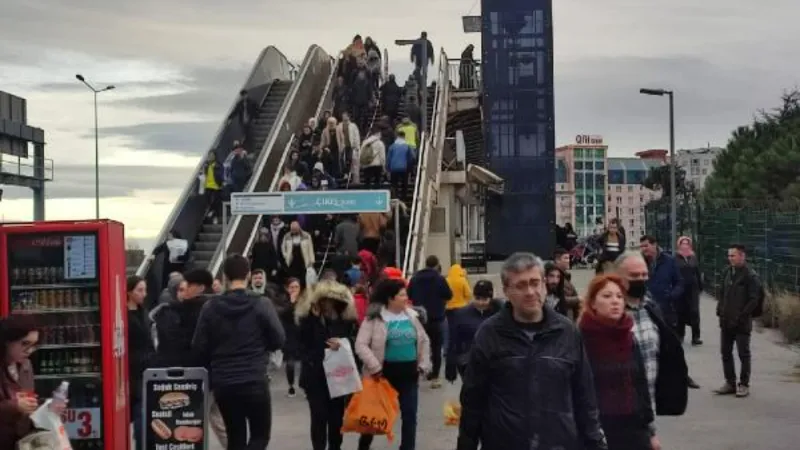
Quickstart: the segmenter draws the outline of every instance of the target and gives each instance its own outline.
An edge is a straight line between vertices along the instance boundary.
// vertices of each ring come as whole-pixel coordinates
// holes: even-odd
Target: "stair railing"
[[[418,159],[418,164],[411,209],[409,231],[406,242],[402,269],[405,277],[411,276],[418,269],[421,262],[424,258],[426,241],[429,229],[432,209],[438,195],[441,166],[442,149],[444,142],[447,117],[450,84],[446,53],[441,49],[439,60],[434,99],[433,113],[430,130],[421,136],[421,143]]]

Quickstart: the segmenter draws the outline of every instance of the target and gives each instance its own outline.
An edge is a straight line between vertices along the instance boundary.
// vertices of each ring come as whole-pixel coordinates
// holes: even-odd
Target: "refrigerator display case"
[[[127,313],[125,286],[124,232],[122,224],[111,221],[87,221],[83,222],[42,222],[18,224],[5,224],[0,227],[0,283],[0,311],[3,315],[28,314],[35,317],[39,328],[38,347],[31,357],[35,376],[35,388],[40,399],[47,399],[62,381],[69,381],[69,407],[62,418],[74,450],[129,449],[127,358],[125,346],[125,332]]]

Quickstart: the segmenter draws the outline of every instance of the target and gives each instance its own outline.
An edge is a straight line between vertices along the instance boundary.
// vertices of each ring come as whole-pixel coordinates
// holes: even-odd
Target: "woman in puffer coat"
[[[311,438],[313,450],[341,450],[342,438],[341,428],[348,396],[331,398],[329,393],[323,364],[326,349],[339,350],[341,344],[339,338],[348,339],[352,349],[357,329],[357,314],[352,294],[347,287],[334,281],[323,280],[318,283],[308,295],[301,297],[295,307],[295,316],[298,327],[297,339],[302,360],[299,386],[305,391],[309,405],[311,421]]]

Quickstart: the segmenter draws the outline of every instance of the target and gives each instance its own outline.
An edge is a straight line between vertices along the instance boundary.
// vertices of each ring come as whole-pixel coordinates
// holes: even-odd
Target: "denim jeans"
[[[727,329],[723,328],[721,331],[721,354],[724,374],[726,381],[733,386],[736,386],[736,374],[735,363],[733,357],[733,347],[736,346],[741,364],[741,369],[739,381],[743,386],[749,386],[751,370],[751,357],[750,344],[751,336],[749,332],[747,333],[734,329]]]
[[[398,392],[401,421],[401,442],[398,450],[415,450],[416,446],[417,416],[419,396],[419,385],[416,380],[413,382],[407,382],[397,386],[393,385]],[[361,435],[358,445],[358,450],[369,450],[374,437],[373,435]]]
[[[220,410],[228,436],[228,449],[237,450],[266,450],[270,439],[272,419],[271,412],[271,401],[269,387],[266,382],[238,385],[214,389],[214,397]]]

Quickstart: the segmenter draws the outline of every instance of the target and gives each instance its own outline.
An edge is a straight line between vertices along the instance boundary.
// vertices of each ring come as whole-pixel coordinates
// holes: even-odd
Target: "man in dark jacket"
[[[570,256],[568,251],[563,248],[559,247],[554,250],[554,263],[562,272],[564,276],[564,297],[568,311],[568,317],[575,321],[577,320],[580,312],[580,298],[574,286],[571,281],[570,262]]]
[[[622,254],[616,262],[617,274],[628,282],[628,288],[626,300],[626,310],[634,322],[634,338],[637,350],[644,365],[650,397],[654,403],[654,410],[657,415],[682,415],[685,411],[688,400],[688,389],[690,381],[682,345],[672,327],[666,322],[658,305],[649,294],[647,286],[649,274],[648,265],[640,252],[629,251]],[[652,448],[660,449],[661,445],[656,435],[656,430],[654,425],[651,430]]]
[[[362,135],[366,133],[369,119],[368,115],[370,103],[373,99],[373,88],[368,78],[365,70],[359,70],[355,79],[350,89],[349,107],[351,108],[351,116],[354,122],[358,127]]]
[[[448,346],[446,356],[445,377],[448,382],[454,383],[458,375],[464,376],[471,348],[474,342],[474,338],[478,330],[485,320],[491,317],[502,309],[503,301],[494,298],[494,291],[492,282],[488,280],[479,280],[473,288],[473,300],[468,306],[455,310],[447,324],[449,332]]]
[[[230,164],[231,192],[240,192],[244,191],[245,187],[251,176],[252,172],[251,162],[243,146],[239,145],[233,149],[234,154]]]
[[[440,272],[440,262],[435,255],[427,256],[425,268],[413,275],[409,283],[408,290],[409,298],[413,301],[415,306],[420,306],[426,308],[427,320],[424,327],[430,339],[432,370],[428,377],[432,384],[432,388],[440,388],[439,375],[441,370],[443,337],[445,322],[445,304],[453,295],[447,282]]]
[[[658,304],[666,319],[671,326],[675,327],[677,323],[676,305],[681,299],[685,287],[679,269],[673,256],[661,250],[655,237],[646,234],[640,238],[640,248],[649,268],[649,278],[647,282],[647,289]]]
[[[402,89],[396,82],[395,74],[391,74],[388,79],[380,88],[381,105],[382,105],[383,114],[389,117],[391,124],[397,119],[399,112],[399,106],[402,95]]]
[[[731,266],[725,273],[723,281],[717,296],[718,300],[716,311],[719,320],[721,331],[721,350],[725,382],[723,386],[715,391],[718,395],[727,395],[734,394],[738,397],[745,397],[749,395],[749,385],[751,370],[751,360],[750,345],[753,314],[761,301],[763,293],[761,281],[755,271],[747,265],[745,247],[735,243],[728,250],[728,260]],[[736,381],[736,370],[733,358],[733,347],[735,343],[741,364],[741,371],[738,385]]]
[[[230,119],[237,118],[240,127],[242,139],[247,145],[251,145],[248,139],[250,132],[249,134],[250,125],[257,115],[259,107],[257,102],[250,98],[247,90],[241,90],[239,100],[228,118],[230,123]]]
[[[155,365],[159,367],[194,367],[199,365],[203,362],[192,352],[192,341],[201,311],[207,299],[206,293],[210,291],[213,281],[213,276],[205,269],[195,269],[185,273],[183,277],[186,283],[186,287],[183,298],[179,300],[173,300],[165,304],[161,305],[150,314],[155,325],[157,340],[157,352]]]
[[[508,300],[501,311],[484,322],[475,338],[467,366],[461,393],[462,408],[457,447],[460,450],[513,450],[544,449],[595,450],[608,448],[600,426],[592,373],[579,332],[569,320],[545,305],[545,287],[543,262],[531,253],[515,253],[504,262],[501,272],[503,288]]]
[[[229,282],[229,288],[226,293],[207,301],[201,312],[192,346],[195,352],[206,357],[205,365],[210,368],[211,387],[228,431],[228,448],[242,448],[265,449],[269,443],[271,431],[271,403],[268,384],[265,376],[269,353],[281,349],[285,339],[284,331],[272,302],[247,291],[250,268],[248,260],[240,255],[231,255],[224,262],[223,271]],[[248,444],[248,427],[250,431]]]

